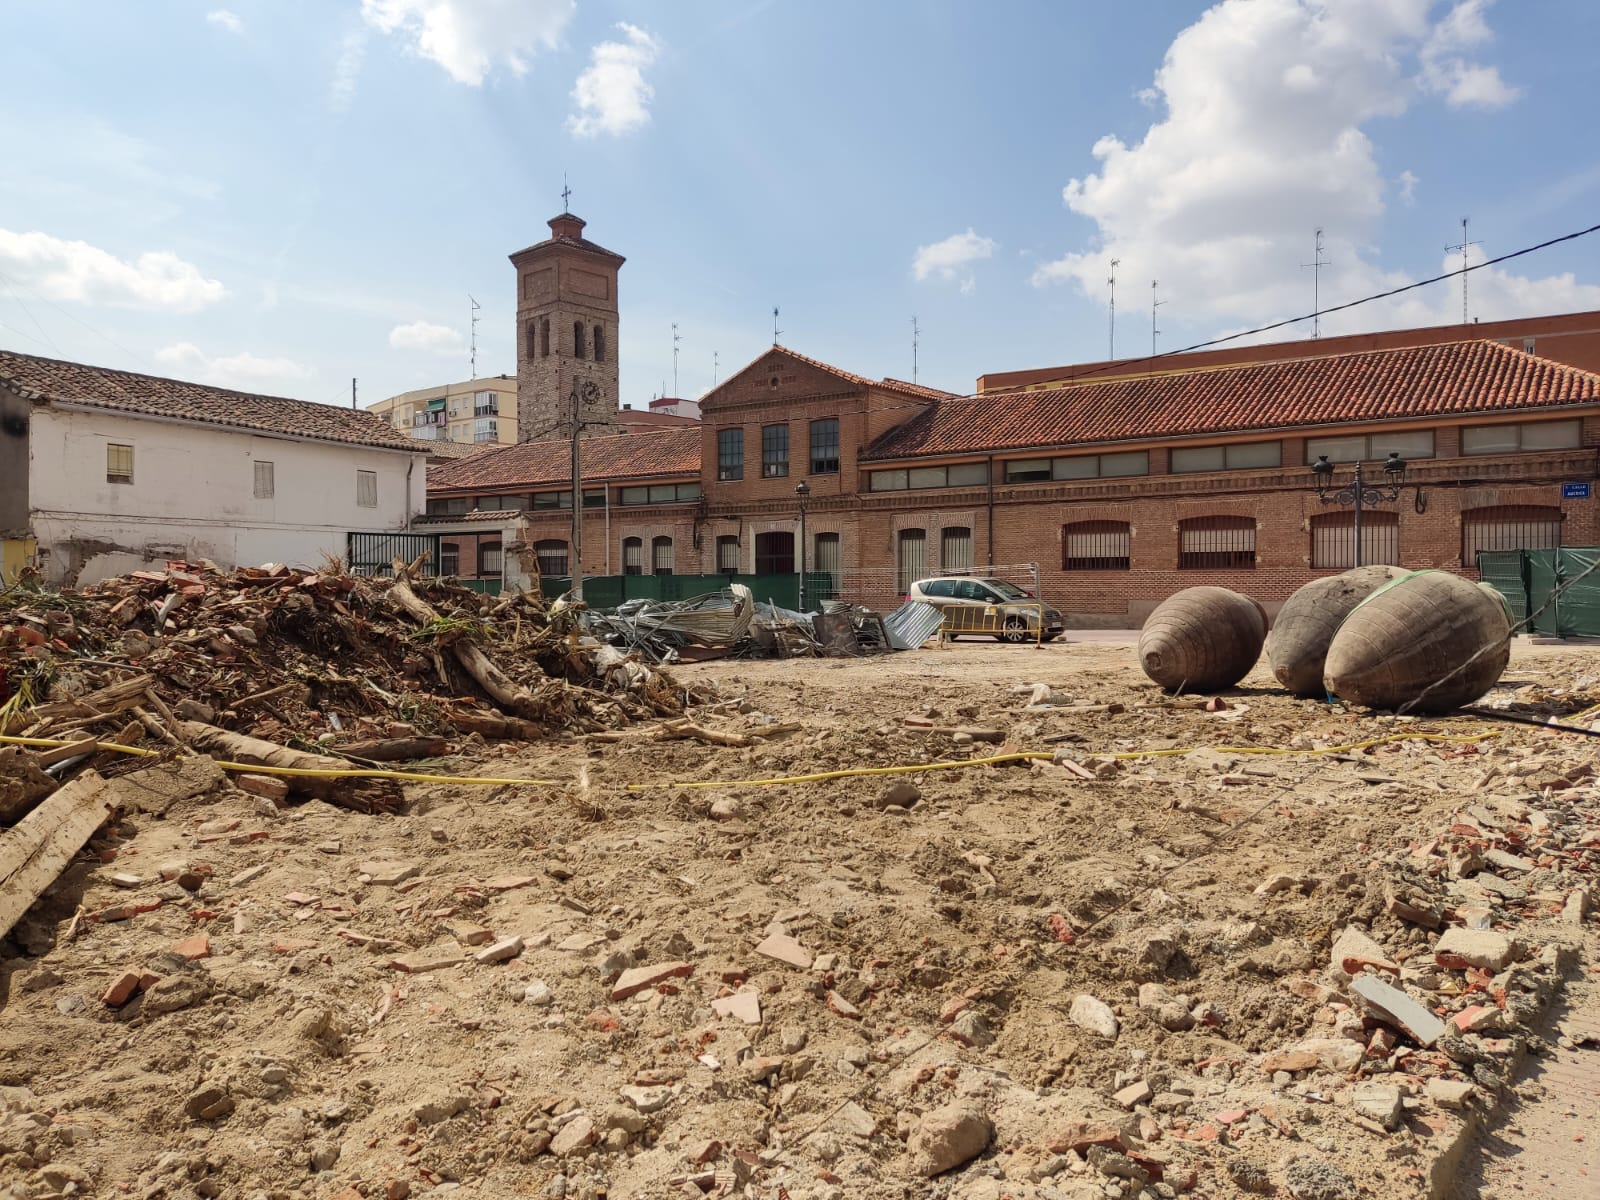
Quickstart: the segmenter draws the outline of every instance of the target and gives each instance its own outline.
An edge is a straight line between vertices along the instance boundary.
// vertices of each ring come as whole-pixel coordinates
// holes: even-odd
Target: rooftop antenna
[[[913,329],[913,383],[917,383],[918,375],[918,350],[920,334],[917,317],[913,315],[911,322]]]
[[[351,409],[354,410],[357,408],[357,379],[352,376],[351,385]]]
[[[1301,264],[1301,268],[1311,268],[1314,272],[1313,336],[1316,340],[1320,335],[1320,271],[1323,266],[1332,265],[1330,261],[1323,259],[1323,229],[1319,227],[1315,230],[1315,250],[1313,264]]]
[[[1469,219],[1464,216],[1461,220],[1462,239],[1460,244],[1445,247],[1447,253],[1459,251],[1462,257],[1461,277],[1462,281],[1462,324],[1469,324],[1468,307],[1468,247],[1481,245],[1480,242],[1468,240],[1467,232]]]
[[[470,378],[476,380],[476,326],[480,319],[478,315],[481,306],[469,293],[470,315],[470,367],[471,373]]]
[[[1157,339],[1160,331],[1157,327],[1157,309],[1166,302],[1157,299],[1158,280],[1151,280],[1152,295],[1151,318],[1151,354],[1154,358],[1157,353]]]
[[[779,339],[782,331],[778,328],[779,310],[775,305],[772,311],[773,319],[773,346],[779,345]]]
[[[564,170],[563,175],[563,189],[561,193],[563,201],[563,213],[570,213],[569,199],[572,193],[567,181],[567,174]]]
[[[1116,269],[1120,263],[1120,259],[1113,257],[1110,261],[1110,273],[1108,278],[1110,327],[1108,360],[1115,360],[1115,297]]]
[[[712,388],[716,388],[718,375],[719,361],[719,352],[714,350],[713,355],[713,379]]]
[[[675,322],[671,325],[673,349],[673,373],[674,385],[672,394],[674,397],[678,396],[678,380],[679,346],[681,338],[678,332],[678,326]]]

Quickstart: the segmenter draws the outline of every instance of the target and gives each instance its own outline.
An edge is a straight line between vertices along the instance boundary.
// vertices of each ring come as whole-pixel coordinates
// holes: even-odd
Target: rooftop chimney
[[[549,220],[549,224],[553,237],[560,238],[581,238],[586,222],[572,213],[563,213]]]

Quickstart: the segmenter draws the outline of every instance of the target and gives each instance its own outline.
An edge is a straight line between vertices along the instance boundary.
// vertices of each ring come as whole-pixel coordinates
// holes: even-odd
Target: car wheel
[[[1005,619],[1004,630],[999,636],[1002,641],[1012,644],[1020,644],[1027,641],[1034,640],[1034,635],[1029,631],[1027,619],[1019,616],[1010,616]]]

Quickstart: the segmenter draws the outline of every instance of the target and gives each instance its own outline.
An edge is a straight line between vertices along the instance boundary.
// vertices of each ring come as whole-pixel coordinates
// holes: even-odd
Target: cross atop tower
[[[561,194],[563,201],[563,212],[570,212],[570,196],[572,193],[567,181],[566,173],[564,171],[563,178],[563,189]]]

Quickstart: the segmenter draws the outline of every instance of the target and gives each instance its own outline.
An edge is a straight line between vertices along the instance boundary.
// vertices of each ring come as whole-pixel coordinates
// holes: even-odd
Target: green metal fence
[[[791,610],[798,607],[799,576],[795,574],[743,575],[640,575],[587,576],[583,582],[585,603],[592,609],[611,609],[629,600],[641,599],[675,601],[720,591],[735,583],[747,585],[758,602],[771,602]],[[835,584],[830,574],[808,572],[806,578],[808,606],[814,608],[816,599],[834,594]],[[571,577],[541,577],[541,591],[546,598],[553,598],[571,590]]]
[[[1532,614],[1531,632],[1552,636],[1600,636],[1600,570],[1595,569],[1600,560],[1600,547],[1565,547],[1554,549],[1479,552],[1478,559],[1480,578],[1498,590],[1508,601],[1519,623],[1526,623]]]

